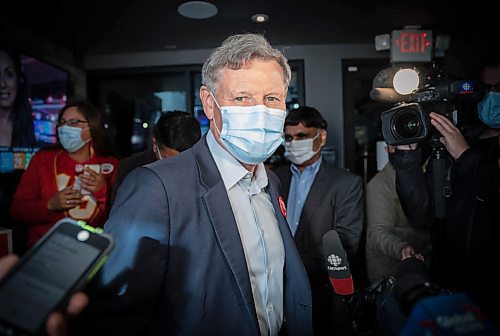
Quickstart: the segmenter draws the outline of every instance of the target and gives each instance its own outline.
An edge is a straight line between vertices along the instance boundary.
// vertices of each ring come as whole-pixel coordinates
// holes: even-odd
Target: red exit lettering
[[[396,40],[396,44],[399,48],[402,53],[423,53],[427,50],[425,49],[430,46],[430,41],[426,40],[428,34],[424,32],[402,32],[399,39]]]

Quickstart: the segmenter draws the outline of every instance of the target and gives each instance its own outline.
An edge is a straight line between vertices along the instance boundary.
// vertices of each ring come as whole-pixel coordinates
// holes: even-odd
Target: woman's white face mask
[[[320,145],[316,151],[313,150],[314,141],[321,135],[321,130],[319,130],[316,136],[312,138],[300,140],[293,140],[289,142],[284,142],[285,152],[285,157],[293,163],[299,165],[305,162],[310,159],[319,152],[321,147]]]

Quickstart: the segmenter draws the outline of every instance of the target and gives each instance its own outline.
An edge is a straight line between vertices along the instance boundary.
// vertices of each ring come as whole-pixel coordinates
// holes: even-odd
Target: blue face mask
[[[478,114],[481,121],[486,125],[492,128],[499,129],[500,127],[500,92],[489,91],[478,105]]]
[[[90,141],[90,138],[86,141],[82,140],[81,136],[82,128],[65,125],[58,127],[58,134],[60,142],[64,149],[71,153],[75,152],[84,146],[86,142]]]
[[[215,125],[221,140],[228,151],[239,161],[248,164],[258,164],[263,162],[270,157],[283,141],[282,133],[286,115],[286,111],[278,109],[269,108],[263,105],[245,106],[220,106],[212,94],[213,99],[221,111],[223,125],[221,130]]]

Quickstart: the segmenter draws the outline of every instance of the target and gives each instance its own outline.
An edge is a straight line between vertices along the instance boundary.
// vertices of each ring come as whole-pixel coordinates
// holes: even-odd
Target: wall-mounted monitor
[[[32,154],[42,147],[56,143],[56,129],[58,113],[62,107],[66,104],[68,93],[69,81],[69,77],[68,73],[60,68],[38,58],[19,53],[23,71],[25,75],[29,99],[32,110],[33,121],[36,143],[34,147],[0,147],[0,173],[11,172],[17,170],[24,170],[29,164]]]
[[[33,115],[35,134],[37,142],[40,146],[47,144],[52,144],[56,142],[56,129],[57,117],[60,110],[66,103],[68,94],[68,73],[60,68],[36,58],[20,54],[24,70],[27,80],[30,100],[33,111]]]

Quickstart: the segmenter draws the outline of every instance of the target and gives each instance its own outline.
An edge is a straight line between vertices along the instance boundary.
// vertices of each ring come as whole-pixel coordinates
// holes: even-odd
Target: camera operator
[[[434,251],[432,273],[439,285],[450,290],[464,291],[476,299],[483,310],[499,324],[499,317],[493,314],[493,305],[498,301],[499,295],[494,286],[497,282],[491,274],[492,263],[497,261],[500,254],[495,245],[500,232],[499,223],[499,166],[500,96],[499,90],[500,76],[500,66],[495,67],[486,67],[481,77],[484,84],[490,89],[478,105],[478,114],[482,124],[469,132],[464,136],[451,120],[440,114],[432,112],[429,115],[432,124],[440,134],[439,141],[445,147],[448,165],[445,185],[450,191],[445,196],[445,214],[442,219],[435,215],[436,195],[420,167],[423,144],[414,144],[397,147],[396,152],[389,157],[396,171],[396,189],[407,219],[415,229],[432,229]],[[431,169],[425,174],[432,174]]]

